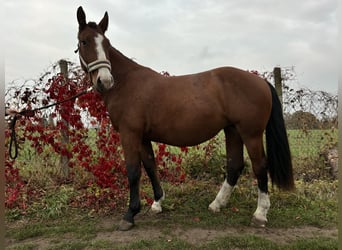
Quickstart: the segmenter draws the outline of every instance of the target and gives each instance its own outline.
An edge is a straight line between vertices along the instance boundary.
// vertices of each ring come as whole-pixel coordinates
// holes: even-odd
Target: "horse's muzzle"
[[[114,79],[112,75],[111,74],[104,76],[99,74],[96,79],[93,83],[97,91],[101,93],[112,88],[114,85]]]

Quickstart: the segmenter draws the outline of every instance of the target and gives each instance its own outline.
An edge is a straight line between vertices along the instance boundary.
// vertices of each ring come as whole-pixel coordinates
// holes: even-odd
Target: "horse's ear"
[[[80,6],[77,10],[77,18],[79,25],[79,30],[82,30],[86,25],[86,17],[85,12],[84,12],[82,7]]]
[[[101,29],[104,34],[106,30],[107,30],[108,26],[108,15],[107,11],[106,11],[104,16],[98,25]]]

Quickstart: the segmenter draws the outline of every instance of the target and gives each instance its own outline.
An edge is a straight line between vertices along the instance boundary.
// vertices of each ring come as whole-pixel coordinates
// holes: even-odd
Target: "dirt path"
[[[118,222],[121,217],[112,216],[99,219],[94,229],[95,237],[90,240],[93,242],[111,242],[115,245],[120,244],[130,243],[143,240],[160,240],[170,242],[175,239],[186,241],[192,245],[197,246],[222,237],[231,236],[236,236],[241,237],[249,235],[257,236],[274,242],[278,244],[284,244],[293,242],[300,239],[321,237],[337,239],[338,235],[338,228],[321,228],[310,226],[306,226],[290,228],[257,228],[245,226],[233,227],[227,227],[223,229],[210,229],[197,226],[185,226],[175,223],[166,226],[165,228],[161,227],[163,224],[159,218],[155,221],[149,217],[140,216],[138,224],[132,230],[125,232],[115,230],[115,226],[112,222]],[[42,236],[34,237],[19,241],[12,239],[5,239],[8,247],[20,246],[24,244],[31,244],[37,246],[33,249],[46,249],[51,247],[51,243],[59,240],[64,241],[73,240],[73,235],[70,233],[66,233],[53,238]],[[15,223],[9,226],[13,229],[21,226]]]
[[[322,229],[314,227],[308,227],[285,229],[262,229],[250,228],[244,227],[246,228],[233,228],[221,230],[211,230],[200,228],[185,229],[177,228],[171,233],[169,235],[170,240],[175,237],[195,245],[204,242],[229,235],[239,236],[248,235],[255,235],[279,243],[289,243],[300,238],[311,238],[320,236],[321,237],[333,238],[337,239],[338,229]],[[148,229],[144,228],[140,229],[137,226],[135,229],[128,232],[123,232],[117,231],[101,233],[95,238],[98,240],[106,240],[121,243],[128,243],[133,241],[157,239],[166,237],[166,235],[159,230],[155,229]]]
[[[169,240],[176,238],[186,241],[189,243],[194,245],[199,244],[222,237],[230,235],[235,236],[253,235],[262,237],[277,243],[289,243],[302,238],[324,237],[337,239],[338,235],[338,231],[337,228],[320,228],[309,226],[290,228],[282,229],[284,228],[258,228],[250,227],[226,228],[222,230],[208,229],[199,227],[185,228],[180,225],[178,227],[176,224],[172,230],[164,231],[155,227],[146,228],[146,226],[142,227],[138,225],[130,231],[126,232],[117,231],[105,232],[98,234],[96,238],[98,240],[106,240],[121,243],[127,243],[140,240],[148,240],[162,238]],[[104,220],[98,225],[104,229],[113,227],[112,220]]]

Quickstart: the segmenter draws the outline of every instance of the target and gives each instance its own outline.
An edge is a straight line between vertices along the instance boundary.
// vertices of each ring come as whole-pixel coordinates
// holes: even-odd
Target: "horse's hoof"
[[[160,213],[162,212],[162,208],[161,204],[162,202],[165,198],[165,193],[163,189],[163,194],[161,198],[157,201],[154,201],[152,205],[151,206],[151,211],[156,214]]]
[[[125,220],[121,220],[119,224],[118,230],[121,231],[127,231],[133,228],[134,227],[134,223],[129,222]]]
[[[220,207],[216,204],[218,203],[213,202],[209,205],[208,210],[215,213],[221,212],[220,211]]]
[[[253,217],[251,222],[252,226],[263,228],[267,227],[266,226],[267,220],[261,219],[254,216]]]
[[[154,201],[151,207],[151,211],[156,214],[160,213],[162,212],[162,208],[159,200],[158,202]]]

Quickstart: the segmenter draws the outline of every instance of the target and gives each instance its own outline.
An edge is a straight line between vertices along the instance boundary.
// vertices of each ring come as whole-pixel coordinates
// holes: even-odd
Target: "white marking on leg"
[[[151,207],[151,210],[156,213],[160,213],[162,212],[162,208],[161,204],[163,199],[164,201],[165,197],[165,193],[163,189],[163,195],[158,201],[154,201]]]
[[[253,216],[253,222],[254,222],[258,225],[264,227],[267,221],[267,213],[270,207],[270,201],[269,196],[268,194],[263,192],[259,189],[258,192],[258,203],[257,208]]]
[[[113,77],[109,69],[105,67],[101,67],[103,68],[98,69],[97,79],[101,79],[101,81],[105,88],[108,89],[112,87],[114,83]],[[100,34],[99,34],[93,39],[95,40],[97,56],[97,60],[107,60],[105,52],[103,48],[102,41],[103,43],[104,37]]]
[[[225,180],[222,185],[220,190],[217,195],[215,199],[209,206],[209,210],[213,211],[214,212],[219,212],[221,208],[227,205],[229,199],[234,188],[234,186],[229,185],[226,180]]]

